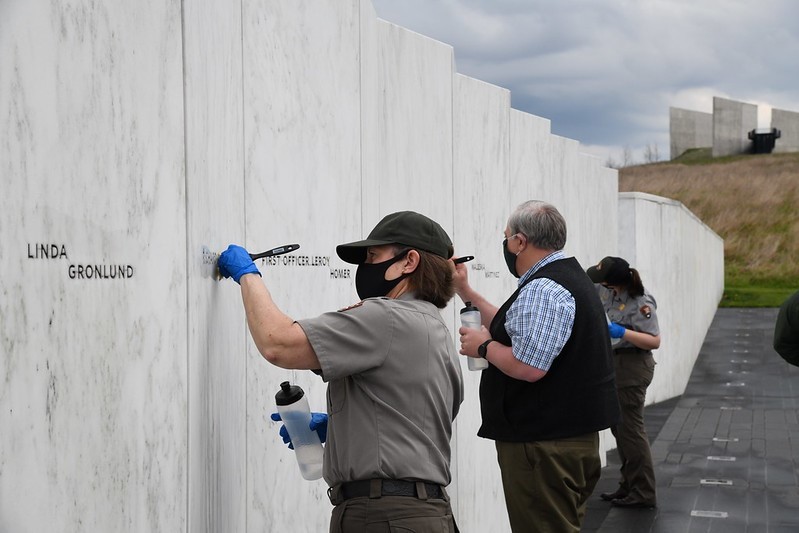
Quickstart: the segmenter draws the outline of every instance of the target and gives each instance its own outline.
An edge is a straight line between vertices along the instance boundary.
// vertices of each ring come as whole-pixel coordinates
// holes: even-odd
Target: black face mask
[[[406,256],[410,249],[401,252],[394,257],[385,261],[378,263],[363,263],[358,265],[355,280],[356,290],[359,296],[362,300],[367,298],[384,296],[397,286],[401,280],[410,275],[410,273],[404,274],[393,280],[386,280],[385,275],[388,269],[393,264]]]
[[[516,266],[516,262],[517,256],[508,250],[508,240],[507,238],[503,240],[503,255],[507,266],[510,272],[514,277],[519,278],[520,276],[517,272]]]

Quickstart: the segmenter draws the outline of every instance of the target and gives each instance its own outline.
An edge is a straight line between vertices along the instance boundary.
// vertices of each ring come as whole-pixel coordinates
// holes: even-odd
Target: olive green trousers
[[[586,435],[556,440],[521,443],[496,441],[496,446],[501,473],[506,504],[512,531],[517,533],[528,532],[554,533],[579,532],[585,513],[586,503],[598,482],[601,471],[601,462],[598,449],[599,437],[597,431]]]

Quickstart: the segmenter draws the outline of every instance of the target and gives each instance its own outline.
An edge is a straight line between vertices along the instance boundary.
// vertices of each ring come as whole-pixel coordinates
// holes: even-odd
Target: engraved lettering
[[[129,279],[133,277],[135,268],[131,265],[120,265],[122,264],[111,265],[106,264],[96,265],[70,264],[68,268],[68,275],[70,279]]]
[[[64,258],[68,259],[66,248],[64,244],[46,243],[27,243],[27,257],[30,259],[59,259]]]
[[[351,279],[351,269],[330,269],[330,279]]]
[[[275,256],[262,258],[262,264],[269,266],[286,266],[309,267],[330,267],[330,256],[285,255],[283,256]]]

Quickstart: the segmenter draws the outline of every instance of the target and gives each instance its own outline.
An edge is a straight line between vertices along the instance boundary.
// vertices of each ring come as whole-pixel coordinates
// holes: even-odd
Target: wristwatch
[[[488,339],[478,347],[477,352],[480,357],[485,358],[486,358],[487,354],[487,349],[488,345],[492,342],[494,342],[494,339]]]

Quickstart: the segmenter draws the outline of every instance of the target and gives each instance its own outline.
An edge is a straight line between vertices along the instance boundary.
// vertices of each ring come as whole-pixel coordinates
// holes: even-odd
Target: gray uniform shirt
[[[612,290],[597,284],[596,286],[601,300],[610,320],[619,324],[630,330],[656,335],[660,334],[656,310],[657,306],[654,297],[645,290],[644,295],[633,298],[625,291],[617,295]],[[616,374],[616,384],[618,388],[631,387],[646,387],[651,383],[655,366],[654,358],[650,350],[643,353],[625,355],[618,352],[614,353],[614,362]],[[616,350],[626,348],[636,348],[633,344],[623,339],[612,347]]]
[[[453,339],[437,308],[429,302],[418,300],[410,293],[397,299],[371,298],[349,308],[298,321],[305,332],[320,362],[323,380],[328,382],[327,403],[329,419],[323,471],[326,482],[332,487],[343,482],[379,478],[419,480],[445,485],[450,483],[450,443],[452,424],[463,398],[462,374]]]
[[[656,310],[657,306],[655,299],[646,289],[644,295],[634,298],[630,297],[626,291],[616,296],[612,289],[596,284],[597,289],[604,308],[610,320],[632,330],[646,333],[656,336],[660,334]],[[622,339],[614,348],[630,348],[635,346]]]

